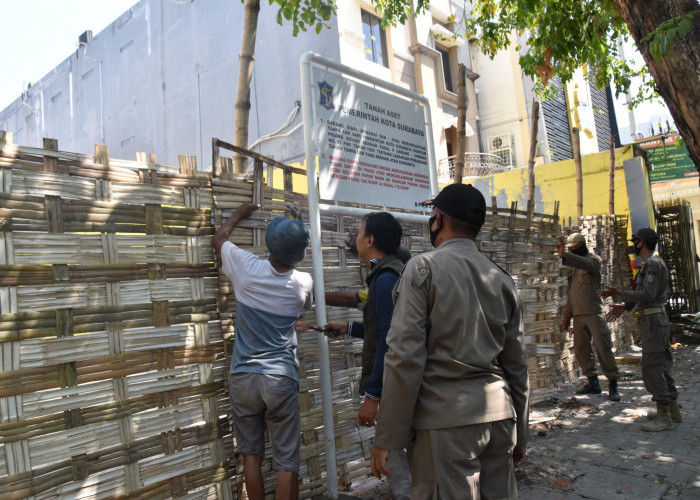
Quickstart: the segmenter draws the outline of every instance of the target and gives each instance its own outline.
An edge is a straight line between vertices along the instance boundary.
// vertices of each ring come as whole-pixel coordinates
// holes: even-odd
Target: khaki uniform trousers
[[[612,349],[611,333],[604,314],[596,314],[576,315],[573,319],[574,351],[576,359],[583,373],[587,377],[596,376],[596,369],[592,346],[595,350],[602,371],[608,380],[616,380],[618,376],[618,369]]]
[[[516,440],[515,420],[510,419],[491,422],[444,429],[415,430],[415,440],[410,443],[407,451],[412,477],[412,500],[424,500],[517,499],[517,492],[512,453]]]
[[[670,330],[668,318],[664,312],[641,316],[639,320],[640,331],[642,340],[642,377],[646,390],[652,394],[652,400],[666,405],[672,400],[676,400],[678,395],[672,375],[673,357],[669,344]]]

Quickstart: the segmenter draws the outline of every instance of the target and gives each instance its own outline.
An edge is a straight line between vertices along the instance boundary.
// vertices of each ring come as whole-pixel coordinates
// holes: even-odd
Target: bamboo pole
[[[531,123],[531,130],[530,145],[528,165],[528,202],[533,204],[533,211],[534,209],[534,201],[535,179],[534,171],[537,146],[538,127],[539,119],[539,101],[534,100],[532,104]]]
[[[580,149],[580,137],[578,128],[573,127],[572,132],[572,143],[574,158],[576,177],[577,201],[577,217],[580,218],[583,216],[583,192],[582,169],[582,163]]]
[[[246,0],[244,7],[243,29],[239,59],[239,72],[236,98],[235,102],[234,145],[244,148],[248,148],[248,130],[250,107],[250,92],[253,73],[254,56],[258,19],[260,8],[260,0]],[[239,154],[234,154],[234,172],[239,173],[246,173],[246,163],[248,158]]]
[[[609,213],[614,216],[615,212],[614,203],[615,193],[615,185],[614,181],[615,169],[615,154],[614,139],[612,134],[609,139],[610,160],[609,171]]]
[[[466,66],[463,64],[459,64],[458,100],[457,144],[454,179],[454,183],[462,183],[464,168],[466,148],[466,134],[465,129],[466,115],[469,101],[466,89]]]

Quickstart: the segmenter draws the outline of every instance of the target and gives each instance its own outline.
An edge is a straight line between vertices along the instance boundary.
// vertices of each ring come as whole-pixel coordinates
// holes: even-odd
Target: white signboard
[[[429,167],[425,115],[421,105],[314,66],[312,83],[315,135],[319,150],[320,198],[416,210],[422,201],[430,198]]]

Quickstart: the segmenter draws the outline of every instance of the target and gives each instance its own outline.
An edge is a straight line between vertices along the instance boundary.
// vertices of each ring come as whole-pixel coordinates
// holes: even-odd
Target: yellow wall
[[[575,167],[573,159],[559,162],[544,164],[535,167],[535,212],[544,213],[553,213],[555,201],[560,201],[559,217],[577,219],[577,205]],[[582,159],[583,187],[583,215],[607,214],[609,210],[609,152],[586,155]],[[490,196],[496,196],[498,206],[509,206],[512,201],[518,201],[518,207],[524,210],[527,206],[527,196],[528,186],[527,167],[484,177],[469,180],[487,196],[487,205],[491,205]],[[616,150],[614,188],[616,214],[629,214],[629,207],[623,162],[633,156],[633,149],[629,145]],[[653,221],[653,210],[650,191],[647,187],[649,214]],[[644,178],[648,180],[648,175],[644,174]]]
[[[555,202],[559,201],[559,217],[577,219],[575,167],[573,159],[535,166],[535,212],[553,214]],[[609,151],[582,156],[583,190],[583,215],[599,215],[608,213],[609,193]],[[517,201],[518,207],[523,210],[527,208],[527,192],[528,188],[527,169],[522,168],[488,176],[470,179],[464,181],[473,184],[486,196],[487,206],[492,206],[491,196],[497,197],[497,206],[508,207],[513,201]],[[614,187],[615,185],[615,215],[630,215],[627,185],[623,162],[633,157],[633,146],[624,146],[616,151]],[[654,221],[653,206],[647,172],[641,161],[638,174],[644,186],[648,220]],[[295,192],[307,193],[307,181],[305,176],[293,174],[293,188]],[[273,178],[273,187],[283,190],[283,178],[281,169],[274,169]],[[304,163],[294,163],[294,167],[305,169]]]
[[[308,192],[308,182],[306,176],[298,174],[292,173],[292,188],[293,192],[307,194]],[[272,181],[270,184],[276,189],[284,189],[284,177],[282,169],[274,167],[272,175]],[[289,165],[293,167],[306,170],[304,161],[299,163],[290,163]]]

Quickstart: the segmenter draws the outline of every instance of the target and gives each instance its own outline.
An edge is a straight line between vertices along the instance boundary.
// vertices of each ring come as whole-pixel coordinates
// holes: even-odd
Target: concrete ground
[[[607,400],[607,395],[575,396],[576,385],[566,384],[550,400],[531,408],[531,436],[526,463],[517,471],[519,498],[536,500],[621,499],[700,499],[700,345],[676,345],[674,376],[678,388],[683,420],[674,431],[651,433],[641,431],[640,426],[646,421],[645,414],[652,406],[651,397],[644,389],[638,364],[622,364],[619,386],[623,401],[615,403]],[[368,477],[354,481],[349,491],[343,492],[341,498],[347,500],[359,498],[391,499],[387,482]],[[606,378],[601,377],[602,386],[607,389]]]

